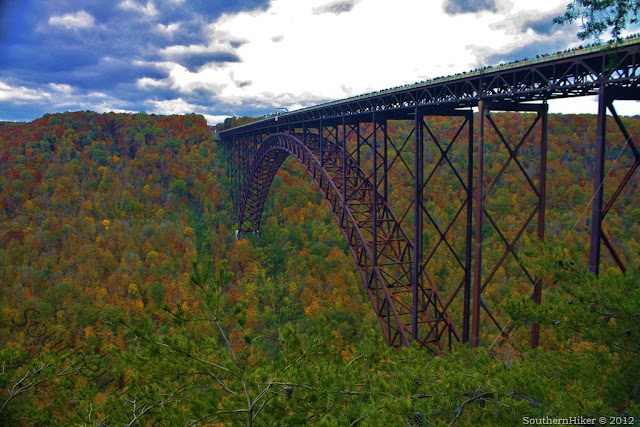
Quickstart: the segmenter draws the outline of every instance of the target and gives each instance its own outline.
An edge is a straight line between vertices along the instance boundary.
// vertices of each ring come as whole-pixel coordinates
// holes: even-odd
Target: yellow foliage
[[[326,260],[330,262],[334,262],[343,260],[345,258],[345,254],[342,251],[342,250],[336,247],[333,247],[330,253],[327,255]]]
[[[298,289],[297,285],[295,282],[291,281],[288,285],[288,289],[289,293],[293,294],[297,293]]]
[[[109,230],[111,224],[110,220],[106,219],[105,218],[102,222],[103,227],[104,225],[105,230]]]
[[[128,295],[133,298],[139,298],[140,296],[140,294],[138,286],[134,283],[130,283],[128,287]]]
[[[28,200],[23,205],[26,210],[31,213],[35,211],[35,205],[33,201],[32,200]]]
[[[152,250],[146,253],[146,262],[150,264],[152,264],[158,260],[158,258],[159,254],[156,251]]]
[[[304,311],[306,316],[309,317],[314,317],[316,313],[320,311],[321,308],[319,304],[317,299],[313,299],[310,304],[304,307]]]
[[[353,346],[350,345],[344,349],[341,353],[342,355],[342,361],[346,363],[352,361],[353,359]]]

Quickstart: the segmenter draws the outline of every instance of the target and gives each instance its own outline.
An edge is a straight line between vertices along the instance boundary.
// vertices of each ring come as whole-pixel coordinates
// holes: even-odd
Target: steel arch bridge
[[[273,179],[286,158],[292,156],[302,164],[328,203],[349,247],[389,346],[409,346],[414,340],[435,353],[441,353],[458,341],[479,345],[481,337],[495,332],[507,340],[514,329],[501,316],[499,304],[490,302],[489,293],[502,270],[516,271],[522,280],[521,293],[530,295],[537,304],[542,300],[542,280],[531,273],[523,259],[523,242],[544,241],[547,179],[547,100],[597,95],[598,105],[589,260],[590,271],[599,274],[602,242],[614,265],[624,272],[630,267],[611,233],[606,231],[606,216],[616,204],[623,189],[633,186],[632,180],[640,163],[640,146],[629,133],[614,107],[615,100],[640,100],[640,38],[632,38],[613,45],[596,46],[480,70],[342,100],[279,115],[221,132],[222,142],[230,159],[228,173],[236,193],[234,200],[240,232],[258,231],[264,205]],[[626,173],[605,202],[605,153],[607,145],[607,123],[612,121],[621,134],[632,158]],[[525,215],[508,225],[492,211],[491,205],[501,178],[510,173],[518,176],[525,192]],[[506,135],[493,111],[528,112],[523,116],[528,122],[521,135]],[[398,206],[388,180],[390,176],[402,176],[411,188],[412,202],[407,206]],[[498,171],[486,169],[487,156],[501,149],[505,153]],[[449,200],[448,216],[433,206],[431,194],[436,191]],[[449,117],[456,129],[442,130],[431,117]],[[389,132],[391,123],[402,123],[407,134],[399,138]],[[531,325],[531,346],[537,346],[540,335],[538,325]],[[448,276],[429,274],[447,264]]]

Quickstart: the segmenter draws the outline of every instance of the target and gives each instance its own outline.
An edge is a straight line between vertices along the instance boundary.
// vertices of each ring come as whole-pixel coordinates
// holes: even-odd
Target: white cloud
[[[137,80],[136,85],[141,88],[156,88],[167,87],[169,82],[160,79],[156,79],[145,77]]]
[[[222,54],[226,53],[234,55],[235,46],[242,45],[245,41],[232,37],[228,33],[209,29],[209,40],[203,40],[204,43],[187,45],[171,45],[163,48],[158,51],[159,54],[168,60],[178,61],[182,58],[193,55],[214,54]]]
[[[65,94],[70,95],[73,91],[73,87],[67,84],[62,84],[50,83],[49,82],[48,87],[59,94]]]
[[[167,24],[166,25],[159,23],[155,26],[156,31],[162,34],[164,34],[170,37],[173,37],[174,33],[175,33],[180,30],[181,26],[181,23],[177,22],[173,23]]]
[[[0,101],[7,101],[15,103],[23,103],[43,100],[51,97],[51,94],[46,92],[29,88],[22,86],[12,86],[4,82],[0,81]]]
[[[203,108],[189,103],[181,98],[176,99],[159,101],[153,100],[148,101],[148,103],[152,108],[151,112],[161,114],[184,114],[193,113]]]
[[[148,0],[146,4],[142,5],[133,0],[124,0],[119,3],[119,7],[124,10],[131,11],[142,14],[147,17],[152,18],[158,15],[158,11],[153,2],[154,1]]]
[[[201,106],[189,103],[181,98],[160,101],[154,100],[150,100],[146,102],[149,107],[148,112],[152,113],[169,115],[180,114],[189,114],[194,113],[203,115],[209,125],[214,125],[222,122],[227,118],[231,116],[227,115],[214,115],[203,113],[204,108]]]
[[[558,99],[549,101],[549,112],[552,113],[590,114],[597,114],[598,106],[598,101],[596,96],[585,96],[587,97]],[[617,100],[613,104],[617,114],[622,115],[631,116],[640,114],[640,101]]]
[[[181,56],[189,54],[199,54],[209,52],[210,50],[208,47],[200,44],[201,45],[175,45],[169,46],[159,50],[159,54],[165,57],[169,57]]]
[[[231,117],[228,115],[213,115],[203,114],[206,120],[209,125],[213,125],[224,122],[225,119]]]
[[[50,17],[48,21],[49,25],[63,27],[67,29],[74,30],[88,28],[93,27],[95,23],[94,17],[85,11],[81,10],[74,14],[73,13],[69,13],[62,15],[54,15]]]
[[[534,42],[553,41],[553,35],[542,36],[530,31],[523,33],[504,23],[507,16],[530,17],[534,10],[540,16],[556,11],[567,0],[538,0],[533,4],[527,0],[496,0],[496,11],[485,11],[475,14],[446,15],[440,1],[395,0],[391,8],[387,0],[345,1],[309,0],[272,0],[268,9],[225,15],[209,26],[209,39],[200,44],[188,46],[170,46],[161,51],[165,61],[174,62],[169,71],[169,78],[162,80],[140,80],[138,85],[163,85],[181,91],[186,99],[196,89],[211,91],[221,102],[236,106],[269,108],[281,106],[291,108],[309,105],[328,99],[337,99],[464,71],[488,64],[484,62],[493,54],[512,50]],[[231,46],[228,40],[243,40],[235,51],[242,61],[202,67],[194,73],[176,63],[175,58],[183,55],[226,50]],[[333,13],[317,13],[329,9]]]
[[[49,83],[40,88],[30,88],[23,86],[13,86],[0,80],[0,101],[21,105],[20,104],[38,103],[44,106],[49,106],[49,111],[62,111],[70,109],[87,109],[99,112],[106,112],[110,111],[119,112],[134,112],[126,108],[130,103],[116,98],[104,93],[94,91],[85,93],[67,84]]]

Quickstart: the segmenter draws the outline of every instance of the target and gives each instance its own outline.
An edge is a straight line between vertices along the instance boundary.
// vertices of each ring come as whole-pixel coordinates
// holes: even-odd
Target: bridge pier
[[[541,278],[532,276],[520,258],[516,246],[536,215],[537,217],[536,236],[539,241],[544,241],[546,200],[547,136],[547,120],[548,106],[546,102],[539,104],[528,104],[497,102],[489,102],[481,99],[478,104],[479,113],[479,128],[477,153],[478,163],[475,200],[475,211],[476,217],[473,298],[471,346],[476,347],[480,342],[481,325],[487,323],[496,327],[503,340],[507,338],[514,327],[510,322],[502,324],[482,298],[483,294],[500,268],[504,268],[505,261],[510,254],[532,287],[530,294],[534,302],[541,304],[542,286]],[[489,212],[486,207],[487,198],[512,161],[516,165],[526,182],[525,189],[533,191],[537,202],[524,221],[515,231],[515,235],[509,236]],[[514,145],[510,144],[491,115],[491,111],[533,112],[537,113],[533,122],[525,133]],[[485,159],[486,127],[487,123],[498,138],[497,147],[504,146],[510,154],[495,177],[485,177]],[[534,128],[540,122],[539,155],[537,185],[518,158],[519,151],[532,135]],[[489,270],[489,274],[483,277],[483,256],[486,251],[484,239],[485,219],[489,223],[494,239],[499,241],[503,247],[502,254]],[[539,327],[535,322],[532,326],[530,345],[535,348],[539,342]],[[481,313],[485,314],[489,321],[483,321]],[[485,184],[490,179],[489,187],[485,190]]]
[[[605,243],[606,248],[617,266],[622,272],[626,274],[627,267],[603,229],[603,224],[606,216],[622,192],[628,185],[640,163],[640,148],[633,140],[617,113],[614,104],[614,100],[640,100],[640,89],[636,88],[608,87],[601,85],[598,96],[598,105],[595,166],[594,171],[594,185],[591,224],[589,267],[590,272],[599,275],[601,263],[601,243]],[[614,191],[610,199],[604,204],[605,181],[610,171],[605,173],[605,157],[607,141],[607,112],[611,113],[617,128],[625,139],[625,146],[619,153],[618,157],[627,146],[631,149],[634,161]]]

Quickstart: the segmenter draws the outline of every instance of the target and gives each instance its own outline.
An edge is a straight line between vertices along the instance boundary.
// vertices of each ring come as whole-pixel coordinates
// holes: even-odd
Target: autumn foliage
[[[543,349],[530,352],[523,343],[471,350],[460,344],[451,356],[433,358],[418,349],[390,350],[380,340],[379,325],[347,247],[329,209],[302,167],[289,158],[273,181],[259,233],[236,241],[232,197],[240,197],[227,178],[225,156],[203,117],[75,112],[45,116],[30,123],[0,123],[0,364],[0,423],[70,425],[150,425],[157,421],[172,425],[364,425],[489,424],[519,423],[524,416],[604,414],[639,415],[637,386],[638,360],[638,288],[634,276],[617,276],[611,259],[604,258],[605,278],[599,281],[583,273],[589,234],[585,209],[591,198],[595,124],[593,116],[554,115],[549,118],[549,172],[547,234],[551,248],[541,248],[534,239],[526,238],[519,250],[530,255],[530,270],[546,274],[548,305],[532,308],[525,299],[528,289],[510,261],[498,273],[483,295],[499,316],[516,319],[516,339],[524,338],[533,319],[543,324]],[[628,264],[637,266],[640,255],[640,204],[636,172],[630,188],[607,217],[607,231]],[[507,171],[486,206],[507,230],[528,214],[531,198],[516,171]],[[441,175],[434,182],[427,202],[437,222],[452,217],[451,195],[459,192],[450,176]],[[620,181],[633,161],[619,136],[614,135],[606,164],[611,182]],[[404,212],[413,194],[406,174],[393,171],[388,177],[395,213]],[[498,113],[495,118],[509,139],[526,132],[530,116]],[[497,172],[509,155],[493,136],[487,139],[487,177]],[[439,284],[459,274],[453,260],[443,257],[428,267]],[[429,123],[445,139],[456,133],[455,119],[442,118]],[[535,173],[536,144],[523,145],[524,167]],[[389,125],[389,135],[398,142],[410,137],[406,123]],[[500,248],[489,229],[487,243],[489,261]],[[624,119],[632,135],[640,135],[640,119]],[[234,118],[218,128],[248,124],[249,118]],[[424,235],[426,249],[435,244],[434,232]],[[462,239],[454,227],[449,238],[456,243]],[[413,164],[409,147],[400,160]],[[451,152],[452,158],[465,152],[462,145]],[[490,329],[482,338],[485,343],[493,339]],[[426,152],[425,159],[432,162],[436,153]]]

